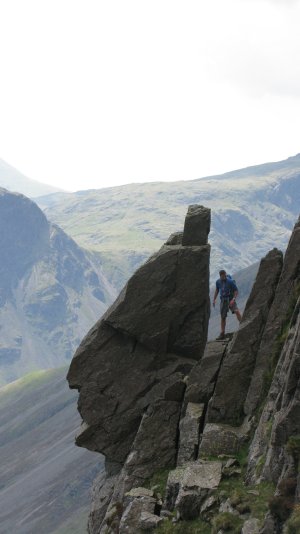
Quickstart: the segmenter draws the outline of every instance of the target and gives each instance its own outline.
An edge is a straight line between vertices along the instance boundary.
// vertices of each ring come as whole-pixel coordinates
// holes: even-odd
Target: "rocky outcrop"
[[[236,333],[223,361],[221,370],[219,374],[214,394],[210,402],[207,416],[208,422],[226,422],[236,424],[241,423],[245,414],[243,409],[255,364],[258,349],[271,306],[282,267],[282,253],[274,248],[261,262],[255,282],[247,303],[239,329]]]
[[[300,452],[300,313],[300,297],[296,304],[291,320],[286,338],[263,411],[250,450],[247,477],[249,481],[255,481],[263,479],[270,480],[279,484],[282,478],[294,478],[298,477],[297,464]],[[260,469],[256,469],[259,464]]]
[[[201,506],[209,495],[219,486],[222,476],[222,461],[209,461],[211,462],[198,461],[190,464],[176,470],[175,473],[171,472],[167,484],[167,490],[166,501],[175,503],[168,507],[171,509],[176,508],[179,514],[180,518],[189,520],[199,517]]]
[[[284,258],[283,266],[273,302],[269,312],[267,321],[261,341],[256,359],[256,363],[252,375],[251,382],[245,403],[245,414],[253,414],[261,400],[263,392],[265,375],[268,373],[270,366],[270,352],[274,354],[276,350],[275,344],[278,337],[281,333],[282,329],[288,321],[295,303],[295,296],[299,290],[300,278],[300,217],[292,233]]]
[[[185,246],[192,246],[207,245],[208,235],[210,230],[211,220],[211,215],[210,210],[202,206],[196,205],[189,206],[187,215],[185,219],[184,230],[183,234],[182,243]]]
[[[224,340],[208,342],[201,360],[195,364],[187,379],[187,386],[185,394],[185,402],[202,403],[207,404],[214,392],[220,368],[229,341],[229,337]]]
[[[205,208],[192,206],[188,212],[187,234],[183,233],[184,246],[171,239],[139,269],[129,281],[115,302],[83,340],[72,361],[68,375],[69,386],[80,391],[78,408],[83,420],[82,430],[76,438],[77,444],[102,453],[109,461],[118,463],[122,469],[118,485],[122,489],[113,496],[112,503],[119,499],[134,485],[140,484],[157,469],[165,467],[174,467],[178,448],[178,428],[185,385],[184,378],[202,356],[206,344],[210,305],[209,300],[209,260],[210,248],[207,244],[207,236],[209,229],[210,211]],[[201,231],[192,239],[191,228],[199,226]]]
[[[89,525],[90,534],[112,534],[118,532],[136,534],[156,529],[164,520],[210,522],[214,532],[233,531],[281,534],[284,523],[299,496],[300,420],[300,221],[296,224],[284,260],[280,251],[273,249],[262,261],[238,331],[224,340],[206,343],[209,310],[208,287],[209,246],[206,241],[211,213],[201,206],[190,206],[183,233],[172,234],[167,243],[136,272],[113,305],[85,338],[74,357],[68,375],[69,385],[79,389],[79,410],[83,419],[82,429],[77,438],[78,444],[103,453],[114,472],[108,471],[107,488],[110,496],[102,507],[105,486],[95,488],[94,498],[100,505],[93,507]],[[157,473],[169,473],[164,497],[153,487],[145,487]],[[258,499],[264,500],[265,522],[257,505]],[[238,481],[237,485],[226,483],[230,477]],[[277,487],[275,497],[271,500],[274,482]],[[249,454],[247,465],[243,456],[247,450]]]
[[[191,403],[190,401],[187,405],[184,417],[182,417],[179,427],[180,437],[177,461],[177,465],[182,465],[190,461],[196,460],[198,454],[200,435],[200,431],[204,417],[205,404]]]

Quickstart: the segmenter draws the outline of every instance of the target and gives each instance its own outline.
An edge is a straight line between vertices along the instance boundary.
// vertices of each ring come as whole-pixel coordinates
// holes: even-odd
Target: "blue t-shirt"
[[[220,297],[221,300],[230,298],[233,293],[238,290],[235,281],[228,277],[224,280],[218,279],[216,282],[216,287],[219,291]]]

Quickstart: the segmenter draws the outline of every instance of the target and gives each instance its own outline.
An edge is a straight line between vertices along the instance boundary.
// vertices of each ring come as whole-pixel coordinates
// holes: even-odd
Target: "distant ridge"
[[[212,210],[212,229],[211,236],[212,250],[211,273],[213,279],[217,277],[219,266],[223,265],[231,273],[241,270],[256,262],[274,246],[285,250],[295,219],[299,215],[300,197],[300,154],[279,162],[267,163],[233,171],[226,174],[193,180],[170,182],[157,182],[126,185],[104,189],[83,191],[72,193],[58,193],[38,198],[37,203],[45,212],[50,221],[55,222],[83,247],[95,250],[101,254],[102,265],[107,278],[120,290],[131,274],[153,253],[160,247],[174,229],[181,230],[182,219],[189,204],[203,204]]]
[[[12,192],[18,192],[30,197],[34,198],[43,195],[45,195],[61,191],[63,190],[49,185],[38,182],[27,177],[6,162],[0,158],[0,186]]]

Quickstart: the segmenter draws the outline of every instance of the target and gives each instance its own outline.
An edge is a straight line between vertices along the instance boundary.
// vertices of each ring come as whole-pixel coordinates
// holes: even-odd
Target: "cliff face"
[[[299,350],[300,328],[299,310],[300,280],[300,219],[295,226],[285,257],[275,248],[262,259],[239,329],[231,339],[206,343],[209,312],[209,246],[207,242],[210,219],[210,211],[200,206],[190,206],[183,233],[173,234],[159,252],[150,258],[132,277],[114,304],[83,340],[73,359],[68,375],[69,385],[80,391],[78,408],[84,422],[76,444],[106,454],[106,483],[95,482],[89,526],[89,533],[137,533],[156,528],[158,532],[179,532],[180,523],[170,523],[174,509],[179,522],[186,521],[186,529],[191,529],[191,520],[195,521],[195,532],[279,533],[299,520],[296,504],[299,500],[300,488],[298,465],[300,454],[300,371]],[[159,473],[165,478],[163,500],[153,485]]]

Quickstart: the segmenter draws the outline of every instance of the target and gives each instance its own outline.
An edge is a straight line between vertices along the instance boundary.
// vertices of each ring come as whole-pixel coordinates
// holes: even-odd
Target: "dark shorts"
[[[238,308],[238,307],[235,301],[232,306],[229,306],[230,299],[225,299],[220,301],[220,310],[221,318],[225,320],[229,311],[229,310],[234,314]]]

